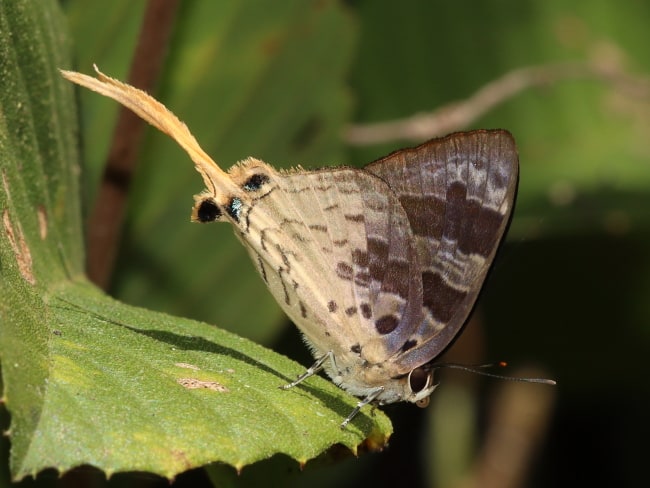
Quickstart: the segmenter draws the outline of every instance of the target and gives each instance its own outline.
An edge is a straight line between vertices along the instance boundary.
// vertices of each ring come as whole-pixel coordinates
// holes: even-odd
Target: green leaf
[[[285,391],[278,388],[303,370],[301,366],[252,342],[212,326],[124,305],[109,299],[87,284],[67,284],[47,300],[48,327],[52,336],[49,349],[50,369],[38,431],[23,461],[25,472],[51,465],[64,469],[83,463],[99,466],[107,472],[133,470],[153,472],[170,478],[186,469],[220,461],[238,468],[281,452],[303,463],[336,443],[340,443],[354,450],[365,436],[384,438],[377,429],[385,431],[390,428],[385,417],[378,418],[381,428],[366,416],[348,431],[340,431],[340,421],[354,408],[355,400],[326,380],[319,378],[294,391]]]
[[[70,47],[62,27],[65,22],[54,1],[42,1],[36,9],[28,0],[0,3],[0,70],[4,87],[0,92],[0,171],[1,175],[0,284],[0,352],[4,403],[12,418],[8,433],[11,443],[10,468],[15,480],[51,467],[63,471],[86,463],[107,472],[146,471],[169,477],[191,468],[219,461],[238,468],[281,452],[303,463],[337,443],[353,449],[365,439],[380,448],[392,430],[388,419],[378,411],[370,418],[366,409],[345,432],[338,427],[357,401],[325,379],[317,378],[286,392],[277,388],[304,370],[302,366],[258,345],[213,326],[132,307],[113,300],[86,282],[84,278],[76,114],[72,86],[61,78],[55,68],[69,66]]]

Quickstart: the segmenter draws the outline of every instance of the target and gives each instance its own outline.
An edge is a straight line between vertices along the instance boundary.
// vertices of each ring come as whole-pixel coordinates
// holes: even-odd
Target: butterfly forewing
[[[414,330],[421,321],[422,290],[413,238],[407,216],[397,198],[383,181],[373,175],[354,169],[289,173],[269,172],[267,182],[243,210],[239,220],[240,236],[280,305],[301,330],[318,353],[336,351],[338,355],[363,353],[366,360],[380,361],[394,353],[400,346],[401,328],[408,327]]]
[[[422,305],[424,317],[413,337],[404,338],[411,347],[395,360],[400,371],[406,372],[434,358],[451,342],[466,320],[476,300],[505,230],[514,204],[518,174],[518,163],[514,140],[506,131],[476,131],[455,134],[428,142],[416,148],[399,151],[364,168],[383,179],[398,197],[408,217],[415,238],[423,289]]]
[[[348,168],[316,171],[276,172],[255,159],[238,168],[232,179],[246,181],[254,171],[264,171],[266,180],[259,192],[243,200],[239,234],[276,299],[319,354],[334,350],[339,358],[353,353],[369,364],[391,363],[393,375],[403,374],[433,359],[451,342],[465,322],[475,302],[506,226],[513,206],[517,180],[517,158],[513,139],[506,131],[479,131],[448,135],[412,149],[401,150],[358,170]]]

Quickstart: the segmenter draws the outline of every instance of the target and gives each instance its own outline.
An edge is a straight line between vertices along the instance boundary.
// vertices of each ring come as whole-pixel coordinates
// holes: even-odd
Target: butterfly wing
[[[436,357],[456,336],[472,309],[509,220],[516,190],[518,165],[514,141],[506,131],[477,131],[455,134],[391,154],[361,170],[342,169],[280,173],[253,158],[229,171],[230,178],[242,190],[235,196],[215,196],[238,229],[238,234],[280,306],[302,331],[317,356],[333,350],[336,357],[351,365],[357,359],[365,364],[391,363],[391,377],[406,373]]]
[[[382,178],[397,196],[408,217],[415,240],[416,251],[421,268],[423,320],[409,337],[403,337],[405,347],[394,360],[399,370],[404,373],[431,360],[443,351],[460,330],[471,312],[505,231],[514,205],[518,176],[518,159],[514,140],[508,132],[497,130],[459,133],[430,141],[418,147],[399,151],[368,165],[365,170]]]
[[[422,321],[422,287],[413,236],[407,215],[396,196],[380,178],[360,170],[346,168],[322,171],[279,173],[253,159],[237,169],[232,180],[243,182],[242,187],[255,176],[265,182],[238,203],[238,234],[279,304],[301,330],[317,355],[333,350],[337,358],[348,356],[359,357],[362,350],[365,361],[381,362],[401,348],[404,327],[415,329]]]

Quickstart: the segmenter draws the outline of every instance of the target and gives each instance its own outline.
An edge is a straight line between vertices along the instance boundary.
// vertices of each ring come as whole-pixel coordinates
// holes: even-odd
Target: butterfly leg
[[[295,380],[289,384],[280,386],[281,389],[287,389],[291,388],[295,386],[322,370],[325,362],[329,359],[334,363],[333,353],[330,351],[317,359],[315,363],[302,374],[298,376],[296,380]]]
[[[340,425],[341,429],[345,429],[350,421],[358,414],[362,407],[372,402],[385,390],[383,386],[375,389],[362,400],[357,403],[357,405],[344,421]]]

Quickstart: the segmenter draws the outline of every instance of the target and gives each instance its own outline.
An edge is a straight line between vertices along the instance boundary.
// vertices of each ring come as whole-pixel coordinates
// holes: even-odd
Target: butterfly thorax
[[[356,358],[346,355],[337,357],[333,355],[331,361],[327,361],[324,365],[324,369],[333,382],[353,395],[364,398],[370,396],[379,389],[383,390],[376,396],[375,401],[380,404],[387,404],[404,401],[415,403],[421,402],[431,394],[437,385],[433,383],[432,371],[425,368],[416,368],[415,373],[404,374],[392,377],[394,366],[389,362],[370,364],[361,358]],[[421,379],[415,380],[415,376],[424,375]]]

